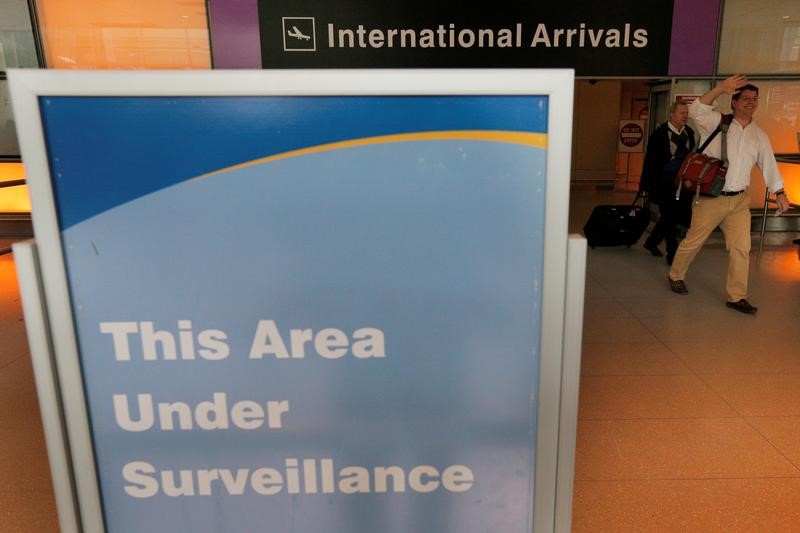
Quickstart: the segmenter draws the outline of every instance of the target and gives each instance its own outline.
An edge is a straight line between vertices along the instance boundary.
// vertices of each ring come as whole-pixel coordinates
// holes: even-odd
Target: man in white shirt
[[[758,309],[747,301],[751,222],[749,193],[750,175],[753,165],[759,165],[769,191],[775,194],[778,208],[783,211],[789,209],[789,201],[783,190],[783,180],[779,172],[767,134],[753,122],[753,115],[758,107],[758,88],[748,82],[744,75],[733,75],[690,104],[689,113],[704,140],[720,125],[722,114],[711,106],[721,94],[732,94],[733,118],[727,132],[718,134],[704,151],[707,155],[721,159],[722,135],[727,135],[727,149],[728,169],[722,194],[717,197],[702,197],[693,209],[691,225],[685,239],[680,244],[669,272],[670,289],[679,294],[689,294],[684,279],[691,263],[712,231],[718,226],[722,229],[729,254],[726,288],[728,307],[746,314],[754,314]]]

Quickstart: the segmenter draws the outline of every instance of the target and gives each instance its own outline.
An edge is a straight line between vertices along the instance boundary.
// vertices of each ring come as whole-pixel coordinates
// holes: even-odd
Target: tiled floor
[[[751,300],[762,308],[755,317],[741,315],[724,307],[725,250],[718,236],[700,253],[687,278],[691,294],[679,297],[666,288],[666,264],[638,247],[598,248],[589,252],[573,522],[574,532],[763,532],[800,531],[800,307],[800,256],[790,234],[771,235],[762,255],[752,257]],[[44,533],[57,530],[57,521],[14,270],[13,255],[0,256],[0,480],[0,532]],[[570,231],[579,232],[594,204],[630,202],[634,194],[575,190],[571,202]]]
[[[4,533],[45,533],[58,531],[58,524],[38,404],[30,359],[28,351],[14,264],[13,255],[0,255],[0,481],[0,530]],[[0,240],[0,249],[10,245],[9,241]]]
[[[735,532],[800,532],[800,318],[800,255],[790,240],[798,235],[772,234],[761,253],[752,255],[750,300],[761,308],[755,317],[742,315],[725,307],[724,278],[727,257],[720,235],[715,235],[695,261],[687,277],[689,296],[671,294],[666,285],[666,263],[638,247],[598,248],[589,252],[579,414],[573,528],[575,532]],[[629,203],[633,194],[593,193],[573,192],[571,230],[579,231],[594,203]]]

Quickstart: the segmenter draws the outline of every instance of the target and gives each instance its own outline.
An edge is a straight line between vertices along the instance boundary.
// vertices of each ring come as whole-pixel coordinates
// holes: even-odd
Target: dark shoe
[[[683,280],[673,280],[670,278],[668,278],[670,289],[674,292],[678,294],[685,295],[689,293],[687,286]]]
[[[736,302],[726,302],[726,306],[730,308],[734,309],[745,314],[749,314],[751,315],[757,312],[758,308],[752,305],[745,299],[741,299]]]
[[[643,246],[643,247],[649,251],[654,256],[658,257],[662,257],[664,255],[663,254],[657,246],[646,241],[645,242]]]

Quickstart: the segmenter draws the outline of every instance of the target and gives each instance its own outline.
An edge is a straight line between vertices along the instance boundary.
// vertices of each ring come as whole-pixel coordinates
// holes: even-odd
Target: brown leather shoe
[[[684,281],[682,280],[673,280],[670,278],[668,278],[670,289],[674,292],[683,295],[687,295],[689,291]]]
[[[726,306],[730,308],[734,309],[745,314],[749,314],[751,315],[757,312],[758,308],[752,305],[745,299],[741,299],[736,302],[726,302]]]

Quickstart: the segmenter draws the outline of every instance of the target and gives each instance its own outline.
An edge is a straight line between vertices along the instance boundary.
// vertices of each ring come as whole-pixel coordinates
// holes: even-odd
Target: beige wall
[[[573,129],[573,179],[577,181],[586,180],[598,180],[612,182],[616,179],[617,159],[617,132],[619,124],[622,82],[618,80],[599,80],[593,83],[587,80],[578,80],[576,84]]]
[[[620,120],[631,119],[647,119],[650,89],[649,85],[643,80],[622,81],[620,112]],[[643,165],[645,142],[641,153],[617,153],[617,175],[625,180],[625,183],[638,186]]]

